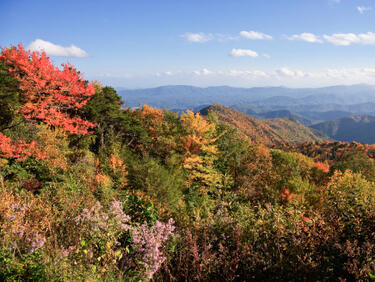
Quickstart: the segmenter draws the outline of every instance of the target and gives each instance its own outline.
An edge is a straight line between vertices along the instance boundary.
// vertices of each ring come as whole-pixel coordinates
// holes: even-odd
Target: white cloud
[[[350,45],[353,43],[358,43],[359,41],[358,37],[354,34],[352,33],[348,33],[346,34],[334,34],[330,36],[328,35],[324,35],[325,40],[335,45],[346,46]]]
[[[268,75],[266,72],[258,70],[254,70],[256,71],[253,71],[253,74],[256,76],[265,77],[269,76]]]
[[[31,51],[45,51],[47,55],[52,56],[73,57],[88,57],[88,56],[87,52],[86,52],[80,48],[74,45],[68,46],[70,47],[65,47],[58,45],[54,44],[50,42],[39,39],[37,39],[30,44],[26,47]]]
[[[375,68],[363,68],[362,71],[367,75],[371,76],[375,76]]]
[[[270,75],[265,72],[260,70],[240,70],[232,69],[225,73],[224,74],[224,75],[228,75],[232,77],[239,77],[255,79],[268,77]]]
[[[230,56],[237,57],[247,56],[254,57],[254,58],[259,56],[257,52],[247,49],[232,49]]]
[[[227,74],[230,76],[237,77],[246,76],[250,74],[251,72],[252,71],[244,70],[238,70],[232,69],[234,70],[230,70]]]
[[[266,81],[271,82],[278,80],[287,83],[296,82],[316,84],[319,83],[324,83],[328,85],[337,84],[369,83],[371,83],[375,77],[375,68],[348,68],[328,69],[312,72],[305,71],[283,67],[279,69],[265,71],[261,70],[243,70],[233,69],[222,73],[222,78],[229,77],[237,77],[243,79],[249,79]],[[219,72],[215,72],[216,75]],[[269,79],[271,80],[264,80]]]
[[[195,43],[203,43],[211,40],[215,37],[211,34],[207,34],[200,32],[202,33],[192,33],[188,32],[180,36],[186,39],[190,42]]]
[[[372,9],[371,7],[359,6],[357,6],[357,9],[359,13],[363,14],[368,11]]]
[[[263,54],[263,58],[264,56],[265,58],[270,59],[272,57],[268,54]]]
[[[303,41],[311,43],[322,43],[322,41],[319,37],[314,34],[310,33],[303,33],[299,34],[295,34],[287,38],[290,40],[296,40]]]
[[[299,70],[294,71],[289,69],[289,68],[284,67],[276,71],[276,73],[281,76],[291,77],[295,77],[300,78],[305,76],[305,73]]]
[[[294,76],[294,71],[293,71],[289,69],[284,67],[285,68],[282,68],[276,71],[279,74],[283,76],[287,76],[292,77]]]
[[[209,75],[214,74],[214,72],[207,69],[208,68],[203,68],[201,71],[197,70],[193,71],[193,74],[200,76],[202,75],[206,76]]]
[[[268,40],[272,39],[272,36],[270,35],[265,34],[260,32],[252,31],[241,31],[240,34],[243,37],[248,39],[257,40],[262,40],[266,39]]]
[[[184,38],[188,41],[194,43],[204,43],[213,40],[215,40],[219,42],[225,42],[229,41],[238,40],[239,38],[238,36],[234,36],[226,34],[216,33],[214,34],[210,33],[208,34],[200,32],[201,33],[192,33],[188,32],[180,36]]]
[[[213,72],[205,68],[202,70],[202,74],[204,75],[208,75],[213,74]]]
[[[371,32],[367,32],[367,33],[358,34],[350,33],[343,33],[339,34],[325,35],[323,36],[326,41],[331,43],[335,45],[344,46],[348,46],[352,44],[374,45],[375,45],[375,33]]]
[[[363,34],[359,34],[358,37],[360,38],[360,42],[363,44],[371,45],[375,45],[375,33],[371,32],[370,32]]]

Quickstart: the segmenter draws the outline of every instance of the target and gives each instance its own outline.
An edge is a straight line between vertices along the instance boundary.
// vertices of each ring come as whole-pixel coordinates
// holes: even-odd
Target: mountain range
[[[338,106],[348,106],[341,109],[351,109],[350,106],[360,104],[352,110],[360,109],[365,105],[359,105],[370,102],[375,104],[375,86],[360,84],[359,85],[343,86],[335,86],[319,88],[302,88],[268,87],[238,88],[226,86],[207,87],[203,88],[199,87],[179,85],[173,86],[163,86],[154,88],[140,89],[119,89],[118,92],[123,98],[127,106],[136,107],[140,104],[147,104],[158,108],[177,109],[191,109],[202,105],[221,104],[227,106],[238,104],[255,106],[258,110],[269,109],[280,109],[280,107],[298,108],[304,105],[328,105],[318,111],[332,110]]]
[[[367,115],[353,115],[332,121],[328,121],[321,123],[313,125],[311,127],[327,135],[336,140],[351,142],[354,141],[369,144],[375,144],[375,117]]]
[[[189,109],[195,112],[204,111],[213,106],[217,111],[218,103],[225,107],[225,119],[227,123],[232,114],[233,124],[237,124],[238,118],[242,121],[240,126],[244,127],[243,122],[247,119],[248,127],[252,128],[260,123],[268,128],[263,130],[271,136],[269,140],[283,140],[282,136],[273,135],[271,120],[276,119],[276,125],[272,124],[276,128],[283,123],[287,128],[291,122],[297,122],[301,125],[310,126],[314,131],[318,130],[333,139],[341,141],[355,141],[373,144],[375,139],[375,116],[375,92],[375,86],[361,84],[348,86],[336,86],[317,88],[256,87],[250,88],[238,88],[226,86],[209,87],[205,88],[179,85],[175,86],[163,86],[154,88],[129,90],[122,88],[119,92],[125,102],[125,106],[138,107],[144,103],[159,108],[165,108],[172,111],[181,112]],[[307,132],[305,128],[300,128],[302,137]],[[252,117],[239,116],[239,111]],[[248,135],[254,131],[249,129]],[[259,139],[255,133],[253,138]],[[302,140],[294,134],[297,140]],[[230,108],[236,111],[231,112]]]

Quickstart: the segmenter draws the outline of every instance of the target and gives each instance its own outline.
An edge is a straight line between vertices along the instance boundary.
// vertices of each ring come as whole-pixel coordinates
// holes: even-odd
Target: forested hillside
[[[113,88],[96,81],[89,82],[69,63],[58,69],[44,53],[29,53],[20,46],[0,49],[0,281],[287,281],[369,280],[375,278],[375,166],[371,146],[360,145],[366,150],[340,158],[333,157],[325,151],[341,143],[307,143],[327,149],[314,148],[311,158],[298,152],[299,145],[286,146],[285,141],[298,142],[311,138],[321,139],[296,122],[276,119],[263,123],[217,106],[205,116],[188,111],[180,115],[146,105],[135,109],[121,107],[124,102]],[[266,147],[280,145],[284,150]]]
[[[164,108],[177,112],[182,112],[188,109],[197,112],[213,104],[220,104],[251,116],[257,119],[282,118],[288,118],[319,130],[333,139],[350,142],[355,141],[369,143],[375,142],[373,137],[365,135],[367,130],[373,128],[364,118],[363,122],[355,121],[352,116],[363,116],[374,115],[375,101],[375,86],[359,84],[359,85],[293,89],[284,87],[269,87],[237,88],[224,86],[203,88],[190,86],[165,86],[154,88],[130,90],[120,90],[119,92],[125,101],[126,105],[132,107],[139,107],[141,103],[160,108]],[[305,141],[298,137],[296,141]],[[338,127],[341,128],[335,136]]]
[[[375,144],[375,116],[367,115],[353,115],[351,116],[345,117],[337,120],[329,121],[313,125],[311,127],[322,132],[327,135],[336,140],[349,142],[353,141],[372,144]]]
[[[300,123],[289,118],[279,118],[258,120],[246,114],[242,113],[221,105],[212,105],[201,110],[199,113],[203,115],[207,115],[211,112],[215,114],[219,121],[234,128],[237,128],[239,132],[249,138],[252,143],[259,143],[270,146],[271,145],[289,143],[299,143],[313,141],[319,141],[328,140],[329,138],[318,132],[305,126]]]

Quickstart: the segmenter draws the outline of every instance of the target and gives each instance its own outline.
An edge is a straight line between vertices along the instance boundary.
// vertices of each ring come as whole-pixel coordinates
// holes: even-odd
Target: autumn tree
[[[195,114],[190,111],[188,111],[181,116],[182,124],[186,131],[187,135],[181,138],[185,147],[185,157],[183,166],[188,172],[188,185],[197,185],[202,192],[206,192],[217,184],[221,184],[222,176],[220,172],[215,168],[214,164],[217,159],[219,153],[217,147],[214,143],[218,139],[215,124],[208,121],[199,115],[199,113]]]
[[[143,105],[142,109],[139,109],[134,112],[135,116],[141,121],[143,126],[147,133],[146,138],[143,138],[143,142],[142,146],[144,150],[144,153],[149,154],[154,157],[157,157],[163,160],[167,163],[174,156],[176,156],[176,153],[181,154],[184,152],[183,142],[181,142],[181,137],[185,131],[177,114],[169,112],[166,110],[162,110],[151,107],[147,105]]]
[[[10,137],[5,136],[4,134],[0,133],[0,158],[10,158],[15,159],[18,161],[22,161],[26,159],[30,156],[37,152],[38,152],[39,155],[39,151],[36,147],[36,142],[34,141],[30,143],[26,143],[25,141],[21,140],[17,141],[13,141]]]
[[[94,124],[78,116],[77,111],[84,106],[95,91],[92,85],[83,80],[81,75],[73,66],[68,63],[62,65],[63,69],[61,70],[53,65],[44,51],[43,53],[26,51],[20,43],[17,48],[13,46],[9,48],[1,48],[0,61],[4,63],[8,66],[8,72],[19,81],[20,98],[22,103],[20,107],[19,111],[26,119],[39,122],[42,122],[54,127],[61,127],[68,132],[74,134],[88,134],[90,129],[94,127]]]

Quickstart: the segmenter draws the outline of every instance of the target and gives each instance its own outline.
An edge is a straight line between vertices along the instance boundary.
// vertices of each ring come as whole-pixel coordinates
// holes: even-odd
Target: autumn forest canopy
[[[86,81],[81,73],[68,63],[57,68],[45,53],[31,52],[20,45],[1,48],[0,57],[0,281],[234,281],[369,280],[375,277],[375,145],[335,141],[292,119],[259,121],[247,115],[219,105],[211,106],[198,113],[187,111],[178,113],[146,105],[136,108],[125,107],[124,102],[113,87],[103,85],[98,81]]]

